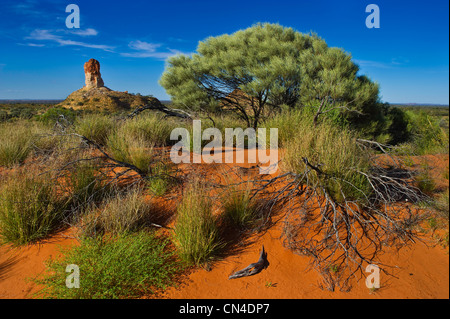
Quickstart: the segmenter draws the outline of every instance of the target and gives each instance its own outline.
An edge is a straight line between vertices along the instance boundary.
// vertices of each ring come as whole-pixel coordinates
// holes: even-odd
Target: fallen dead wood
[[[229,279],[233,279],[245,277],[255,275],[259,273],[268,267],[269,263],[267,259],[267,254],[264,249],[263,245],[262,248],[259,259],[256,263],[251,264],[245,268],[236,272],[229,276]]]

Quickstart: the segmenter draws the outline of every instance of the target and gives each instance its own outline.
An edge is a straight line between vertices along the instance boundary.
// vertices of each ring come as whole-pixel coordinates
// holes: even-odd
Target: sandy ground
[[[66,231],[39,243],[18,248],[15,248],[8,245],[0,247],[0,299],[16,299],[33,298],[33,294],[40,290],[31,280],[45,271],[45,261],[51,258],[56,258],[60,255],[59,248],[70,245],[76,245],[77,241],[72,238],[70,231]]]
[[[242,247],[242,251],[215,262],[208,271],[199,267],[184,276],[178,286],[168,289],[157,298],[185,299],[208,298],[217,299],[312,299],[346,298],[371,299],[440,298],[449,299],[449,250],[438,245],[429,237],[423,238],[424,242],[418,242],[399,251],[388,247],[380,261],[394,267],[390,269],[392,276],[380,273],[381,288],[373,292],[366,287],[364,278],[353,280],[351,292],[329,291],[319,288],[320,278],[315,271],[309,269],[309,258],[293,254],[290,250],[284,248],[280,239],[281,225],[277,223],[265,233],[250,238],[251,244]],[[40,274],[45,270],[45,260],[58,255],[58,247],[72,245],[78,243],[71,236],[70,230],[37,244],[15,249],[8,246],[0,246],[0,298],[33,298],[33,294],[40,289],[28,280]],[[255,276],[229,280],[228,275],[257,261],[263,244],[267,253],[269,264],[268,268]],[[448,180],[442,179],[442,171],[448,167],[448,155],[426,157],[439,187],[448,187]],[[418,158],[414,160],[418,164],[425,158]],[[241,166],[251,166],[246,164]]]

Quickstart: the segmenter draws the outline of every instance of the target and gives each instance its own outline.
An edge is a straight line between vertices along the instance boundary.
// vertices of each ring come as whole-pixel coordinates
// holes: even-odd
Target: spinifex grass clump
[[[176,180],[174,174],[173,164],[169,162],[159,162],[151,167],[151,175],[147,182],[148,188],[154,196],[162,196],[175,184]]]
[[[10,123],[4,124],[0,127],[0,166],[5,166],[10,167],[16,164],[22,163],[28,156],[30,154],[31,148],[32,133],[30,131],[29,126],[25,125],[25,123]]]
[[[183,198],[177,209],[178,215],[174,231],[174,235],[175,243],[180,251],[180,255],[185,261],[199,265],[212,259],[219,251],[223,246],[219,232],[217,220],[212,213],[212,203],[210,198],[203,188],[196,181],[183,193]]]
[[[299,174],[303,174],[307,170],[311,171],[308,177],[308,183],[312,186],[322,186],[326,191],[334,200],[339,201],[353,199],[364,199],[370,196],[370,184],[367,178],[362,173],[367,173],[370,167],[369,162],[369,155],[359,147],[355,137],[350,131],[336,126],[326,120],[315,126],[308,120],[305,120],[295,123],[297,127],[294,134],[290,140],[286,141],[284,160],[284,170]]]
[[[55,260],[50,260],[47,264],[47,272],[36,280],[36,283],[44,285],[44,289],[39,292],[39,296],[48,298],[67,299],[113,299],[136,298],[151,294],[172,284],[172,278],[181,268],[173,251],[168,248],[169,241],[158,237],[153,232],[142,232],[125,234],[108,238],[97,237],[91,238],[82,238],[80,246],[70,248],[63,251],[62,258]],[[78,265],[80,273],[80,288],[68,289],[66,285],[66,267],[71,264]]]
[[[153,154],[153,145],[145,137],[144,133],[135,134],[126,130],[126,126],[122,126],[117,129],[108,136],[107,143],[107,147],[113,158],[119,161],[131,164],[138,168],[143,174],[147,174],[150,170],[150,165],[153,159],[152,152]]]
[[[258,215],[258,204],[256,199],[252,195],[250,185],[246,185],[242,187],[234,186],[229,189],[224,196],[223,201],[224,217],[226,221],[239,228],[244,229],[249,227],[262,217]]]
[[[2,241],[19,245],[26,244],[44,238],[59,227],[67,204],[67,199],[57,195],[51,180],[45,177],[35,177],[22,172],[17,172],[4,182],[0,190],[0,234]]]
[[[141,189],[137,188],[133,188],[127,192],[122,191],[107,198],[101,207],[91,206],[91,210],[86,210],[83,217],[83,226],[84,234],[91,236],[98,233],[102,234],[106,233],[116,235],[142,230],[146,226],[150,224],[152,212],[152,206],[143,196]]]
[[[82,162],[80,161],[75,164],[71,173],[70,174],[70,183],[73,203],[76,205],[84,205],[93,202],[101,200],[103,196],[107,193],[108,189],[101,181],[98,170],[95,164],[91,161]]]
[[[142,114],[132,119],[127,120],[122,126],[122,129],[135,138],[140,138],[146,141],[146,143],[160,147],[161,146],[165,146],[175,143],[170,138],[171,133],[174,128],[180,127],[181,123],[171,118],[166,118],[162,119],[162,116],[151,112]]]
[[[101,145],[105,145],[107,141],[109,134],[114,130],[115,126],[115,120],[110,116],[99,114],[90,114],[83,117],[77,118],[75,125],[75,132],[86,137],[96,143]]]

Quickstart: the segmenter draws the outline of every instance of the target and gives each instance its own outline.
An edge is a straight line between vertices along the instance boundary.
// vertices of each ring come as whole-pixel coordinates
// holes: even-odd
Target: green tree
[[[313,109],[316,123],[320,115],[334,111],[341,115],[362,117],[367,110],[370,115],[377,106],[378,96],[378,86],[364,76],[357,75],[359,67],[351,61],[351,56],[340,49],[328,47],[325,41],[314,34],[309,35],[275,24],[256,24],[245,30],[241,30],[231,35],[226,34],[216,37],[211,37],[200,43],[195,54],[191,56],[181,55],[170,58],[160,83],[172,98],[174,103],[192,108],[215,110],[228,108],[234,111],[251,127],[256,128],[263,118],[267,108],[277,108],[282,105],[293,107],[309,107]]]
[[[364,75],[358,75],[359,67],[352,60],[351,55],[338,48],[328,47],[324,41],[315,36],[312,47],[302,53],[300,61],[300,66],[303,70],[300,94],[300,105],[311,108],[314,112],[314,122],[316,125],[320,116],[330,112],[344,117],[348,120],[355,122],[365,119],[372,119],[381,117],[382,113],[378,102],[379,86]]]

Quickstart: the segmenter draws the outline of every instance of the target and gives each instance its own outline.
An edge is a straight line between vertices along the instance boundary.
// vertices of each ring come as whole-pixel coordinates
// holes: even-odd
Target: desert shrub
[[[177,209],[177,217],[176,224],[174,228],[174,235],[175,243],[180,252],[180,257],[188,263],[193,263],[198,265],[204,262],[211,260],[220,250],[223,246],[219,233],[218,224],[216,219],[212,213],[212,202],[198,182],[195,182],[184,192],[182,200]]]
[[[56,134],[53,128],[41,122],[37,121],[33,121],[25,124],[29,133],[31,137],[30,144],[30,148],[34,155],[47,155],[53,152],[53,151],[61,149],[63,145],[61,137]]]
[[[359,172],[367,172],[369,169],[369,160],[367,152],[362,150],[358,145],[354,135],[351,131],[337,127],[330,122],[324,121],[316,126],[311,125],[311,121],[307,117],[296,123],[296,130],[290,139],[285,143],[285,150],[284,161],[281,166],[285,171],[290,171],[301,175],[306,169],[305,159],[312,165],[319,169],[322,173],[311,174],[309,182],[313,185],[320,182],[326,190],[335,200],[340,201],[345,198],[350,199],[363,199],[370,195],[370,185],[366,177]]]
[[[0,165],[8,166],[9,167],[14,165],[23,163],[24,160],[31,155],[41,155],[48,154],[59,148],[61,145],[61,137],[54,133],[52,129],[44,124],[35,121],[31,122],[27,121],[14,121],[16,122],[6,123],[0,126]]]
[[[0,234],[3,242],[12,243],[18,245],[26,244],[44,238],[52,232],[56,230],[60,224],[67,202],[65,198],[57,195],[52,181],[45,177],[38,177],[30,176],[22,172],[19,172],[14,174],[3,183],[0,192]]]
[[[29,128],[26,123],[18,122],[13,123],[6,123],[0,126],[0,165],[10,167],[16,164],[20,164],[27,158],[30,153],[31,149],[31,144],[32,134]]]
[[[31,143],[33,152],[37,155],[41,155],[50,154],[56,150],[60,149],[60,147],[63,147],[61,140],[59,136],[48,131],[43,130],[33,135]]]
[[[10,113],[9,114],[10,118],[25,119],[30,119],[35,115],[37,114],[36,109],[30,107],[24,106],[15,106],[10,109]]]
[[[443,129],[439,126],[439,122],[428,115],[424,111],[419,112],[407,111],[407,115],[409,119],[409,125],[408,129],[411,133],[411,142],[414,154],[419,155],[438,153],[443,152],[448,153],[448,138]]]
[[[173,251],[168,248],[169,241],[158,237],[152,232],[139,232],[108,238],[83,238],[80,245],[62,250],[62,257],[58,259],[50,259],[47,263],[47,271],[41,276],[34,280],[38,284],[44,285],[44,289],[37,293],[39,297],[63,299],[114,299],[137,298],[152,294],[171,285],[173,277],[181,268]],[[80,270],[80,289],[67,289],[66,284],[66,266],[74,263]]]
[[[107,139],[107,148],[115,159],[124,162],[131,164],[138,168],[142,172],[147,174],[150,170],[150,165],[153,160],[152,151],[153,153],[153,145],[145,137],[143,133],[139,134],[135,134],[126,130],[126,126],[121,126],[109,135]]]
[[[402,143],[408,142],[411,138],[411,134],[409,126],[409,118],[406,112],[401,109],[396,107],[393,107],[388,110],[386,118],[388,123],[387,126],[387,130],[386,130],[389,135],[389,139],[387,142],[392,145],[396,145]]]
[[[108,115],[95,114],[88,114],[81,118],[77,118],[75,122],[75,132],[84,136],[98,144],[105,145],[107,141],[109,135],[113,130],[115,126],[115,122],[113,118]]]
[[[3,110],[0,109],[0,123],[7,121],[10,117],[7,111]]]
[[[252,226],[260,217],[258,213],[258,202],[252,195],[251,189],[249,184],[244,184],[244,186],[234,186],[229,188],[226,192],[223,198],[224,219],[229,223],[242,229]]]
[[[37,119],[47,125],[54,125],[58,119],[62,116],[68,121],[72,124],[74,122],[79,112],[74,111],[73,109],[69,109],[60,107],[55,107],[48,110],[44,113],[38,116]]]

